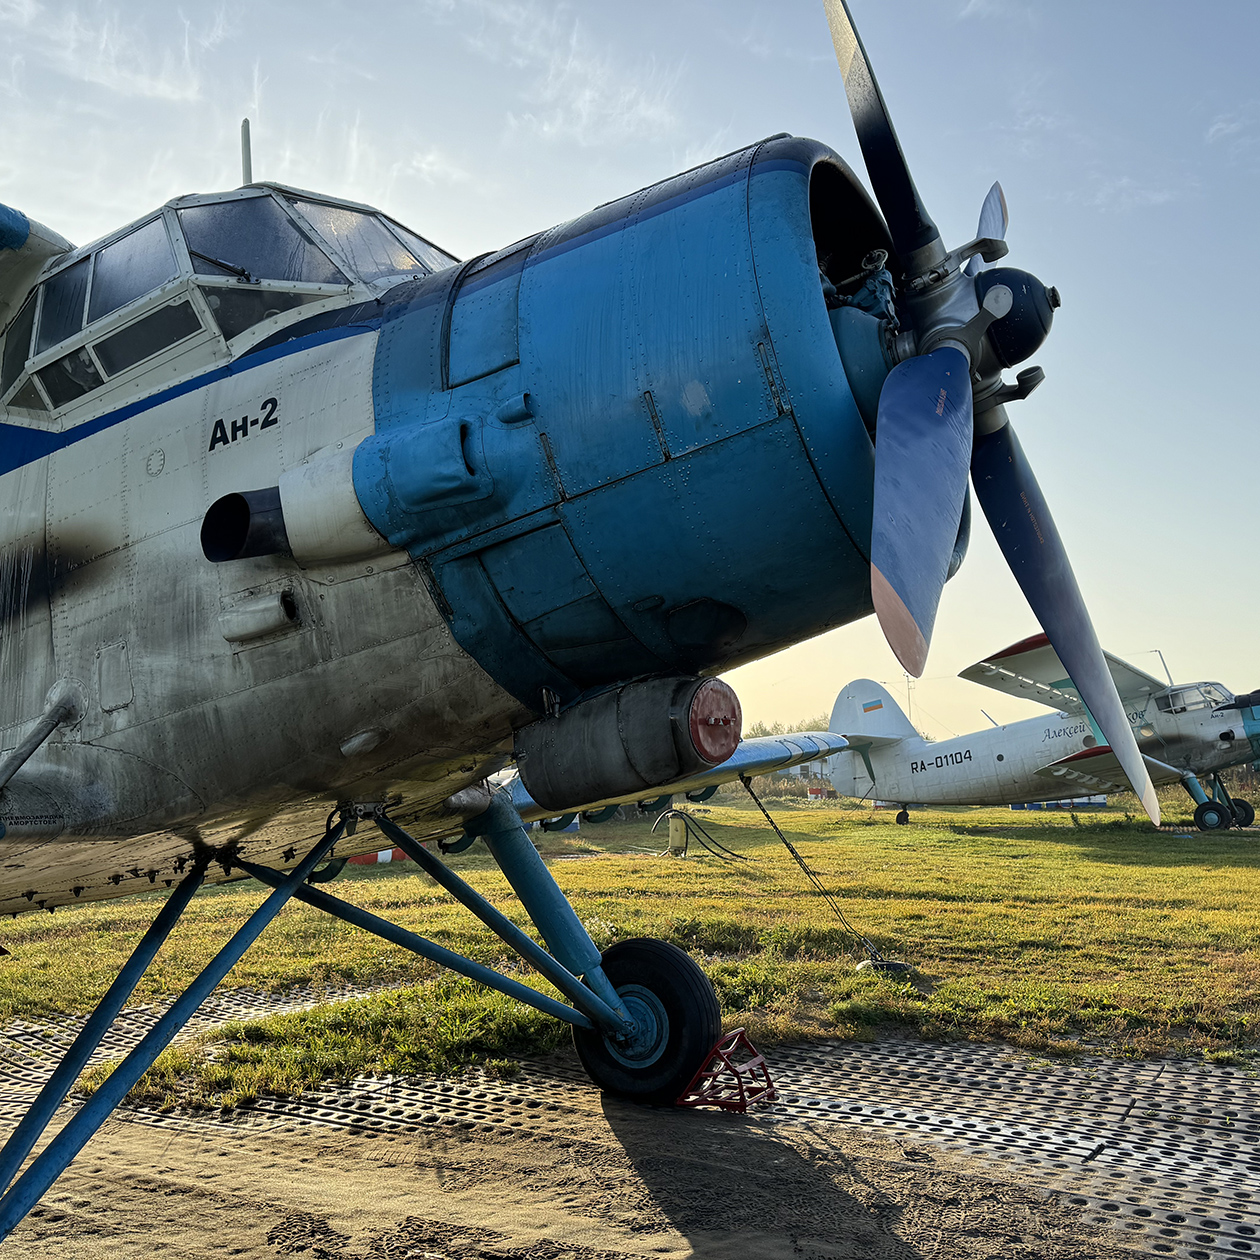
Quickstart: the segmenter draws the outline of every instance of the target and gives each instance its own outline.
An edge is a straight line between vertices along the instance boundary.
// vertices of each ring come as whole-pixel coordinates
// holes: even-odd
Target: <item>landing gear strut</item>
[[[1196,803],[1194,819],[1200,830],[1206,831],[1227,829],[1233,826],[1250,827],[1255,819],[1255,810],[1251,804],[1241,798],[1231,798],[1218,774],[1211,775],[1210,783],[1213,794],[1209,797],[1194,775],[1186,773],[1183,777],[1183,784]]]
[[[286,873],[237,857],[232,864],[274,890],[103,1084],[19,1177],[22,1165],[204,878],[208,854],[176,889],[18,1127],[0,1149],[0,1242],[20,1222],[285,904],[295,898],[572,1025],[579,1057],[595,1082],[603,1088],[646,1102],[673,1103],[701,1067],[721,1032],[717,997],[705,973],[681,949],[660,940],[636,939],[616,943],[602,956],[543,862],[506,794],[499,794],[483,813],[467,822],[460,849],[482,838],[546,943],[545,949],[384,814],[380,806],[351,805],[330,815],[325,835],[294,869]],[[307,881],[331,852],[351,820],[370,819],[397,846],[548,980],[569,1003],[565,1003],[310,885]]]

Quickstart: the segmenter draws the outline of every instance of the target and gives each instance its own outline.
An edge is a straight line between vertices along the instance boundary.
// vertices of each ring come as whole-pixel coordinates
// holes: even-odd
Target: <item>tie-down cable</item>
[[[752,788],[751,777],[740,774],[740,781],[775,833],[814,887],[834,912],[844,929],[850,933],[866,952],[867,958],[858,965],[859,969],[880,971],[886,973],[907,973],[912,969],[908,963],[885,959],[872,941],[849,922],[836,898],[832,895],[776,823]]]

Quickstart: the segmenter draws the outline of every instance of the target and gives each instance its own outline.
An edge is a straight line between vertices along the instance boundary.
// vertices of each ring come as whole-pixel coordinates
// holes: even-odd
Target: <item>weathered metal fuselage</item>
[[[497,253],[393,288],[277,317],[275,329],[170,365],[128,396],[104,389],[37,422],[0,415],[0,748],[15,747],[60,679],[81,689],[82,720],[57,732],[0,795],[0,913],[115,894],[173,878],[198,844],[233,845],[272,861],[337,800],[404,798],[396,816],[428,835],[452,829],[439,803],[504,764],[514,728],[611,684],[667,672],[715,673],[867,614],[872,445],[845,378],[819,283],[819,259],[840,279],[874,246],[888,247],[882,222],[840,159],[814,142],[779,137],[662,183]],[[288,471],[352,452],[353,488],[367,520],[389,541],[368,559],[312,561],[277,554],[210,564],[199,542],[205,512],[221,496],[276,485]]]

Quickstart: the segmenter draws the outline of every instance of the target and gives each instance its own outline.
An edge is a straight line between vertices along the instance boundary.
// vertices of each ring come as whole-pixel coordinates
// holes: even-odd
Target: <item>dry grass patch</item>
[[[817,1037],[866,1039],[889,1034],[1002,1040],[1040,1051],[1100,1050],[1120,1055],[1194,1054],[1234,1062],[1255,1044],[1260,986],[1260,846],[1246,833],[1170,835],[1126,817],[1124,808],[1071,816],[992,809],[916,811],[909,827],[894,827],[890,811],[782,801],[773,807],[787,834],[882,952],[914,965],[909,981],[855,972],[860,953],[753,809],[731,794],[702,807],[705,824],[745,861],[723,862],[705,854],[681,860],[652,856],[663,845],[645,823],[611,824],[541,841],[554,874],[601,946],[638,934],[671,939],[697,956],[716,984],[728,1025],[745,1024],[763,1043]],[[298,904],[286,909],[232,974],[232,985],[275,990],[308,983],[336,990],[372,982],[412,986],[408,990],[223,1029],[194,1046],[171,1050],[142,1087],[148,1097],[228,1106],[262,1092],[289,1092],[372,1071],[438,1071],[555,1048],[568,1036],[556,1022],[449,976],[393,946]],[[152,895],[0,924],[0,941],[13,955],[0,961],[0,1017],[89,1009],[156,911]],[[505,946],[409,867],[348,868],[334,892],[492,966],[516,968]],[[243,882],[199,894],[141,990],[141,999],[170,995],[187,983],[261,898],[259,885]],[[526,922],[497,869],[476,847],[450,863],[517,922]]]

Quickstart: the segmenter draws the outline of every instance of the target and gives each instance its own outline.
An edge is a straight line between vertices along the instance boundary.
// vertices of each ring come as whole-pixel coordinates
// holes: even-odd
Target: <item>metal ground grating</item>
[[[886,1042],[777,1047],[767,1056],[781,1099],[749,1116],[750,1124],[848,1125],[993,1163],[994,1172],[1041,1188],[1082,1209],[1086,1220],[1116,1232],[1139,1254],[1194,1260],[1260,1255],[1260,1079],[1245,1069],[1176,1062],[1120,1062],[1095,1058],[1049,1061],[999,1047]],[[576,1063],[559,1059],[522,1064],[520,1074],[505,1084],[476,1074],[456,1080],[377,1077],[295,1099],[260,1098],[254,1108],[230,1115],[166,1114],[147,1108],[131,1109],[133,1119],[158,1126],[193,1130],[219,1126],[261,1129],[328,1127],[365,1132],[395,1132],[425,1125],[451,1125],[470,1130],[526,1132],[542,1140],[563,1137],[575,1112],[591,1113],[593,1088]],[[79,1025],[79,1020],[64,1019],[44,1025],[19,1022],[0,1029],[0,1127],[17,1121]],[[281,995],[229,992],[208,1003],[187,1035],[217,1023],[304,1008],[334,996],[323,990],[303,990]],[[128,1013],[94,1060],[123,1054],[162,1013],[156,1006]]]

